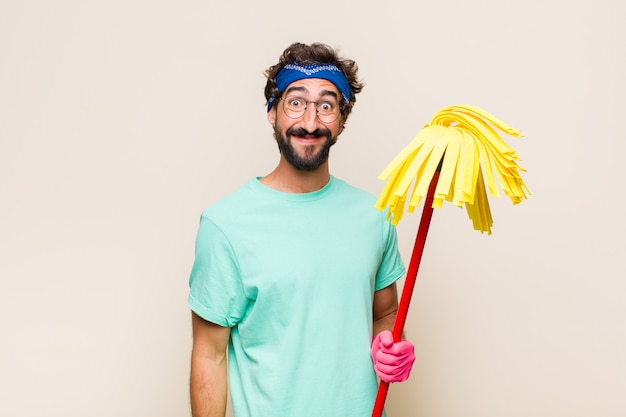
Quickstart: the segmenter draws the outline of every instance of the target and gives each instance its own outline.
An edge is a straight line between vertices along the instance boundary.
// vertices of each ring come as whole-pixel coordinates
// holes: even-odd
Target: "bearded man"
[[[343,129],[363,84],[357,78],[357,65],[327,45],[294,43],[283,52],[278,63],[266,70],[267,115],[281,154],[276,168],[266,175],[257,177],[203,211],[196,242],[196,255],[191,274],[188,304],[192,311],[193,342],[190,386],[193,417],[224,417],[229,390],[235,417],[349,417],[370,415],[375,400],[378,377],[388,383],[407,380],[414,358],[412,344],[405,340],[394,343],[391,333],[398,305],[396,281],[406,273],[397,248],[396,230],[374,206],[375,197],[329,174],[329,153]]]

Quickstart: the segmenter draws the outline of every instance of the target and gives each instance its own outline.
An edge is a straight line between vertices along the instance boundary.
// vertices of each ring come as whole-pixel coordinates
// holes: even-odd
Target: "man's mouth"
[[[285,133],[290,137],[306,141],[313,141],[317,140],[321,138],[327,138],[330,136],[330,132],[319,129],[313,132],[309,132],[303,129],[290,129]]]

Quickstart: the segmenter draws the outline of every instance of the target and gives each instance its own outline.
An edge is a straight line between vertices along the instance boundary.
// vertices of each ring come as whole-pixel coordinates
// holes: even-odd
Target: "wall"
[[[330,161],[334,174],[377,194],[383,186],[375,177],[440,107],[463,102],[483,107],[523,131],[524,139],[506,138],[522,157],[532,196],[516,207],[503,198],[491,200],[495,223],[492,237],[474,232],[463,211],[449,205],[435,213],[405,333],[416,345],[417,361],[410,381],[391,387],[387,408],[391,417],[549,417],[626,416],[626,350],[623,195],[625,140],[621,119],[626,110],[624,6],[619,1],[569,2],[558,0],[412,2],[293,2],[121,1],[0,2],[0,383],[0,416],[188,416],[187,386],[190,333],[186,294],[199,211],[250,178],[270,172],[278,158],[263,107],[263,72],[291,41],[328,42],[358,61],[366,86]],[[412,214],[398,226],[403,254],[408,262],[418,219]]]

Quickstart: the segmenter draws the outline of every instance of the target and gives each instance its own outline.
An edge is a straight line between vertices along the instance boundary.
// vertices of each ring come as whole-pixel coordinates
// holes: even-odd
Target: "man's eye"
[[[289,106],[294,107],[299,107],[303,106],[303,102],[301,99],[295,98],[288,101],[289,105]]]
[[[317,107],[321,110],[325,112],[329,112],[333,111],[334,107],[335,106],[331,103],[329,102],[323,102]]]

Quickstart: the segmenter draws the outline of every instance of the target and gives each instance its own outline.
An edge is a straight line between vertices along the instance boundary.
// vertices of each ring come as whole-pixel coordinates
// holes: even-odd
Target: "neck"
[[[290,193],[305,193],[317,191],[327,185],[330,180],[328,161],[314,171],[302,171],[295,168],[281,157],[281,161],[275,169],[267,175],[259,180],[268,187],[278,191]]]

